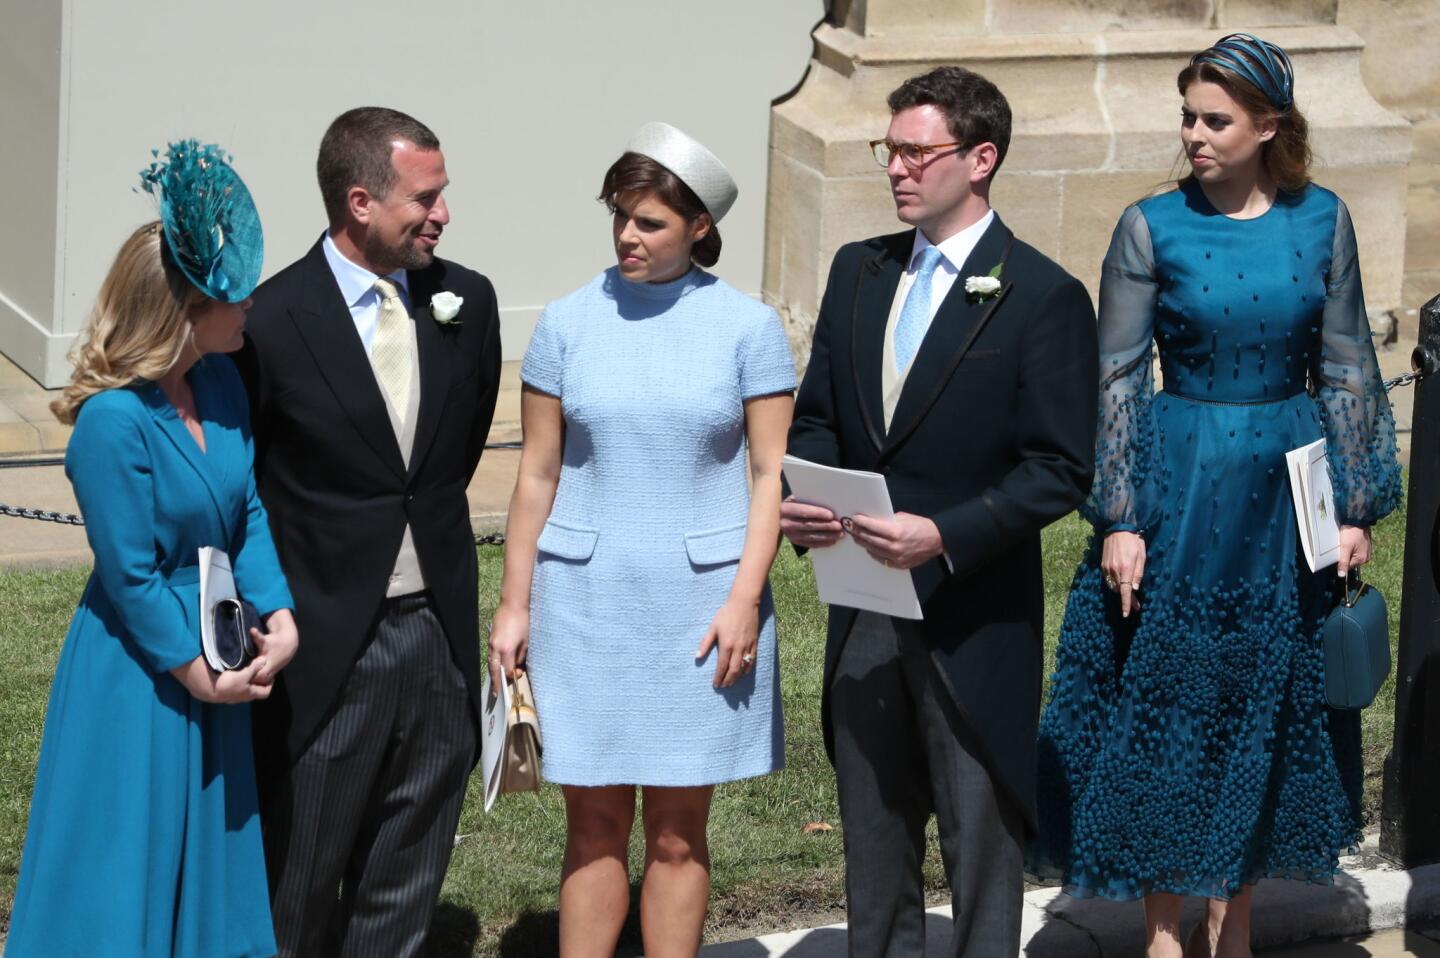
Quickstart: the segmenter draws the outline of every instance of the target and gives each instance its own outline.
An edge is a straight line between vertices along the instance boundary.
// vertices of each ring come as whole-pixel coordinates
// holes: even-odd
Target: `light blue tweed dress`
[[[788,343],[776,313],[697,267],[669,284],[632,283],[613,268],[543,310],[520,373],[525,384],[561,399],[565,427],[563,467],[551,513],[540,536],[532,586],[529,669],[544,739],[543,770],[546,780],[573,785],[704,785],[769,773],[783,766],[783,737],[773,601],[765,588],[756,668],[727,690],[712,687],[717,652],[697,661],[694,653],[731,588],[744,544],[749,505],[743,400],[793,390],[795,379]]]

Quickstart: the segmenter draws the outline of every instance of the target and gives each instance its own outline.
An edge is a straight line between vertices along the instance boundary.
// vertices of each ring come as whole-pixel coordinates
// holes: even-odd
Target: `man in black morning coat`
[[[480,690],[476,559],[465,491],[484,446],[497,397],[500,349],[495,293],[486,277],[433,255],[450,214],[442,194],[448,181],[439,142],[428,128],[402,112],[362,107],[337,117],[323,137],[317,167],[330,227],[308,254],[259,287],[247,319],[247,344],[238,361],[250,392],[259,491],[267,507],[280,559],[295,598],[300,650],[256,718],[256,746],[273,913],[281,956],[394,957],[420,953],[443,878],[476,749]]]
[[[1040,530],[1079,505],[1091,484],[1096,421],[1098,368],[1095,316],[1084,286],[1011,232],[988,207],[990,182],[1009,145],[1010,110],[1002,94],[984,78],[957,67],[944,67],[908,81],[888,98],[893,119],[876,155],[887,167],[899,218],[914,229],[843,246],[834,259],[818,318],[810,362],[799,391],[788,452],[805,460],[884,474],[897,515],[894,522],[858,517],[843,526],[828,509],[788,500],[782,505],[782,531],[799,549],[826,547],[848,533],[877,561],[911,571],[924,613],[919,622],[831,606],[821,709],[826,741],[836,772],[845,843],[851,955],[910,957],[924,953],[924,824],[935,813],[954,909],[952,954],[989,958],[1018,954],[1024,835],[1033,826],[1037,721],[1041,683],[1043,606]]]

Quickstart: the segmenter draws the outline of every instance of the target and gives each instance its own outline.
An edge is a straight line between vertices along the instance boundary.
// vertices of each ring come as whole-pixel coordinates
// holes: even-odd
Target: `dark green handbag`
[[[1357,572],[1353,571],[1345,581],[1343,598],[1326,620],[1321,634],[1325,664],[1325,690],[1327,702],[1332,708],[1359,709],[1368,706],[1389,674],[1391,662],[1387,612],[1384,598],[1378,591],[1361,581]]]

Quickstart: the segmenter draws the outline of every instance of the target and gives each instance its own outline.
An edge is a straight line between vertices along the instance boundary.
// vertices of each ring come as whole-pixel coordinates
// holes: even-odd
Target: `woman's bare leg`
[[[629,908],[627,853],[635,806],[635,786],[580,787],[563,785],[567,816],[567,838],[559,900],[559,937],[561,958],[612,958]]]

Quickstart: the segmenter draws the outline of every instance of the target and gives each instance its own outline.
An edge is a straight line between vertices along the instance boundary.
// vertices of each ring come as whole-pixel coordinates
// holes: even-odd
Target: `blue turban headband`
[[[213,299],[229,303],[243,302],[257,286],[263,259],[263,235],[256,207],[247,188],[230,164],[230,157],[219,148],[190,139],[169,144],[163,162],[159,158],[141,173],[141,189],[157,199],[169,256],[193,285]]]
[[[1289,57],[1280,47],[1249,34],[1237,33],[1225,37],[1192,58],[1191,64],[1209,63],[1230,71],[1259,89],[1277,111],[1286,112],[1293,104],[1293,68]]]

